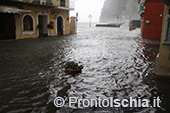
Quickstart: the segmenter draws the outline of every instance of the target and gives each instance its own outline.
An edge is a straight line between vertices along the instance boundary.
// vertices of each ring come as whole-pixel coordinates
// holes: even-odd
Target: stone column
[[[70,34],[76,34],[77,32],[77,28],[76,17],[71,17],[70,20],[71,18],[70,29]]]
[[[14,16],[15,20],[15,29],[16,35],[16,39],[21,39],[22,25],[20,18],[20,15],[19,14],[15,14]]]

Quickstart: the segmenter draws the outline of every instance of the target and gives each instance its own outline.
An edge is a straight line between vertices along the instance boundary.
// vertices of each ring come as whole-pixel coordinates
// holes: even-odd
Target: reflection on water
[[[161,102],[161,108],[107,108],[106,112],[117,112],[121,113],[128,112],[162,112],[166,111],[167,105],[164,93],[159,90],[160,85],[157,78],[153,73],[154,72],[155,58],[158,52],[159,45],[159,41],[141,39],[139,30],[129,32],[127,27],[115,28],[94,28],[96,27],[89,28],[82,25],[79,26],[77,35],[72,35],[52,38],[36,39],[30,39],[7,41],[0,41],[0,63],[1,61],[0,70],[0,99],[1,101],[0,112],[9,113],[14,113],[29,112],[36,113],[40,112],[55,113],[53,112],[62,113],[77,113],[82,112],[91,113],[100,111],[102,108],[88,108],[83,110],[67,108],[68,103],[62,108],[56,108],[53,104],[54,97],[60,96],[66,98],[70,97],[89,98],[94,99],[98,97],[105,98],[111,97],[120,99],[132,97],[139,97],[149,99],[151,99],[155,96],[159,96],[163,102]],[[65,73],[64,68],[64,63],[70,60],[73,60],[79,62],[84,65],[84,68],[80,74],[73,76]]]

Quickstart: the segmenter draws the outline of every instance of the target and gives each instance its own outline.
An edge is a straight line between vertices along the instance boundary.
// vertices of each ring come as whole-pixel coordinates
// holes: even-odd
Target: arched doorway
[[[63,27],[64,27],[63,23],[63,19],[60,15],[57,19],[57,29],[58,35],[63,35]]]

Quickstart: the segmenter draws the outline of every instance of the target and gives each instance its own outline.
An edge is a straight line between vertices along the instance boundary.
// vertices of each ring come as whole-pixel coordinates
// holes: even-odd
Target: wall
[[[166,6],[166,4],[164,10],[163,23],[161,37],[161,42],[160,47],[159,54],[156,60],[156,67],[155,71],[156,75],[165,76],[170,76],[170,58],[169,60],[170,56],[170,44],[163,44],[164,37],[165,25],[166,25],[165,23],[166,19],[166,15],[168,15],[168,11],[170,8],[170,6]]]
[[[69,8],[69,0],[65,0],[66,4],[66,7]]]
[[[164,4],[162,0],[149,0],[145,2],[145,11],[144,20],[142,36],[144,38],[155,39],[159,39],[161,38],[162,22],[163,16]],[[150,23],[148,24],[147,25],[146,20],[150,20]]]
[[[53,5],[55,6],[59,6],[59,0],[52,0]]]
[[[70,29],[70,33],[72,34],[76,34],[76,30],[77,32],[76,27],[77,27],[76,24],[76,17],[71,17],[70,20],[71,18]]]
[[[16,32],[16,39],[20,39],[21,37],[22,25],[20,19],[20,15],[19,14],[15,14],[14,16],[15,20]]]
[[[29,10],[31,10],[31,13],[29,13],[34,19],[34,27],[33,25],[34,29],[34,32],[33,33],[29,33],[28,31],[28,33],[24,33],[23,31],[23,27],[22,28],[21,32],[22,30],[21,38],[37,38],[39,34],[38,31],[37,24],[38,26],[38,18],[37,17],[38,13],[39,13],[43,14],[41,13],[47,14],[45,13],[49,14],[50,10],[48,8],[38,7],[28,6],[24,6],[24,9]],[[23,16],[26,14],[22,14],[20,18],[22,24],[23,18]],[[51,16],[49,16],[49,20],[50,19],[48,22],[49,24],[49,21],[51,21]],[[21,25],[23,26],[23,24]]]
[[[70,30],[69,17],[69,11],[65,10],[59,10],[60,13],[57,15],[62,15],[64,18],[64,24],[65,22],[64,29],[64,35],[70,34]]]
[[[69,18],[69,11],[67,10],[58,10],[57,13],[53,14],[51,14],[51,9],[49,8],[40,7],[36,6],[37,7],[31,6],[24,6],[24,9],[29,10],[31,10],[31,13],[29,13],[34,19],[34,32],[23,32],[23,27],[22,29],[23,23],[22,25],[23,17],[26,14],[21,14],[19,18],[19,22],[17,19],[17,26],[21,26],[19,27],[21,28],[17,27],[18,31],[17,29],[17,36],[19,39],[19,32],[21,33],[20,37],[23,38],[37,38],[39,35],[39,31],[37,27],[38,23],[38,14],[43,15],[47,15],[49,16],[48,21],[48,25],[51,22],[55,23],[54,24],[54,29],[49,30],[48,28],[48,36],[57,36],[56,21],[56,20],[59,15],[63,17],[64,19],[64,24],[65,22],[64,29],[64,34],[68,34],[70,33]]]

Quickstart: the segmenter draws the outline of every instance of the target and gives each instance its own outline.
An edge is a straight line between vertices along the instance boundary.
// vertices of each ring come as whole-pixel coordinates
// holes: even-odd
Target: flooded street
[[[159,41],[142,39],[140,35],[140,29],[135,30],[130,32],[127,27],[122,26],[121,28],[97,28],[93,27],[89,28],[87,24],[79,24],[77,35],[72,35],[57,37],[33,39],[16,40],[6,41],[0,41],[0,112],[3,113],[67,113],[100,113],[99,111],[103,111],[102,113],[124,113],[128,112],[151,113],[159,112],[158,113],[166,112],[168,105],[167,95],[168,91],[165,95],[163,91],[160,87],[165,87],[159,83],[158,79],[154,74],[155,59],[159,49]],[[66,102],[65,106],[61,108],[56,108],[53,103],[54,97],[60,96],[66,99],[69,97],[88,98],[92,98],[94,99],[98,97],[105,98],[111,97],[121,99],[132,97],[135,98],[139,97],[149,99],[159,96],[161,100],[161,108],[105,108],[104,112],[102,108],[94,108],[78,109],[68,108],[68,102]],[[64,69],[64,64],[69,61],[73,61],[80,62],[84,67],[81,73],[74,76],[66,73]]]

